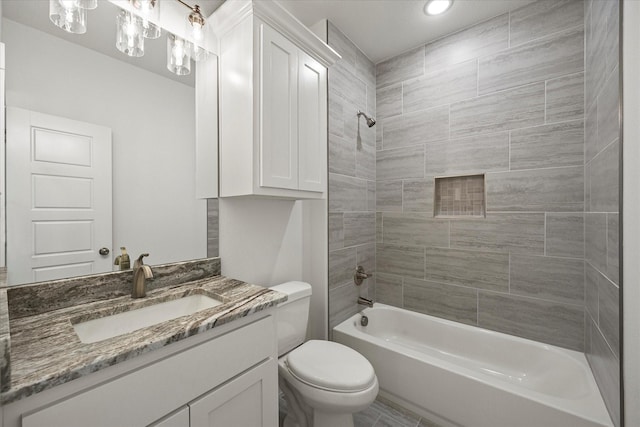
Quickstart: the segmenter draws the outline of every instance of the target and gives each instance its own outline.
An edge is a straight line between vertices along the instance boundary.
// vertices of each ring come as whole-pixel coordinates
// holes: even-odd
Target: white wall
[[[113,224],[114,236],[112,254],[117,255],[120,246],[126,246],[132,257],[147,251],[152,255],[145,262],[152,264],[206,257],[206,201],[195,199],[195,105],[193,88],[119,61],[3,18],[2,37],[6,45],[6,100],[8,105],[111,127],[113,132]]]
[[[326,200],[308,201],[296,201],[261,198],[221,198],[219,202],[220,254],[222,261],[222,274],[231,277],[262,286],[271,286],[293,280],[309,282],[312,286],[312,296],[308,334],[309,338],[322,339],[326,338],[327,324],[327,229],[327,211]]]
[[[623,272],[623,349],[624,425],[629,426],[640,426],[640,349],[640,254],[640,193],[637,186],[640,181],[640,118],[640,82],[637,78],[640,74],[640,3],[636,0],[625,0],[623,4],[623,115],[623,143],[622,147],[623,157],[623,252],[622,256]]]

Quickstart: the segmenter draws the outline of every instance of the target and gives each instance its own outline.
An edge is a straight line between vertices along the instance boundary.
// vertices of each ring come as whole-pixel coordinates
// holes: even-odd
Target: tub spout
[[[365,305],[369,307],[373,307],[374,302],[370,299],[368,299],[363,297],[359,297],[357,301],[357,303],[361,305]]]

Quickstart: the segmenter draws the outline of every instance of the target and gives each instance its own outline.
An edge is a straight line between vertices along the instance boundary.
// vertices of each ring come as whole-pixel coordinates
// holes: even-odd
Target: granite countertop
[[[275,305],[287,299],[285,295],[268,289],[219,275],[149,290],[146,298],[132,299],[129,295],[117,296],[60,308],[52,311],[38,312],[13,317],[10,297],[8,314],[6,308],[6,289],[0,289],[0,352],[2,348],[2,319],[9,318],[10,340],[10,373],[0,380],[10,380],[9,386],[0,395],[0,404],[6,404],[50,388],[186,338]],[[84,321],[187,296],[194,294],[203,294],[222,301],[220,305],[109,339],[89,344],[81,343],[74,330],[73,323]],[[2,307],[3,290],[5,306],[4,313]]]

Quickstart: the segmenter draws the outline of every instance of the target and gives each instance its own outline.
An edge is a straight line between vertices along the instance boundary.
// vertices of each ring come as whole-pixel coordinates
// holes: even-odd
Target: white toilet
[[[335,342],[315,340],[304,342],[307,327],[311,286],[302,282],[289,282],[270,288],[288,295],[288,300],[278,305],[276,313],[278,344],[279,385],[287,403],[288,413],[284,423],[284,427],[353,427],[353,413],[363,410],[375,400],[378,392],[378,381],[372,366],[366,358],[351,348]]]

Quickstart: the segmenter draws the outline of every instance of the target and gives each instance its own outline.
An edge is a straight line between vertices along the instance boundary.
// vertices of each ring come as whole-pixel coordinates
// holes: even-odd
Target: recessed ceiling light
[[[451,6],[454,0],[428,0],[424,8],[425,14],[433,16],[434,15],[438,15],[443,13],[448,10]]]

